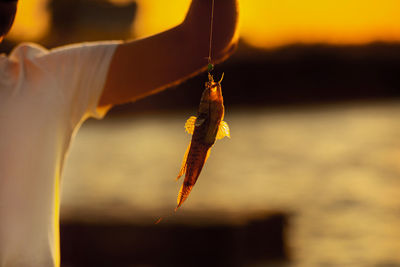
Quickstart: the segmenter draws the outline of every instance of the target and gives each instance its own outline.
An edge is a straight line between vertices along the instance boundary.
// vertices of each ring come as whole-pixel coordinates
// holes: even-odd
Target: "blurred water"
[[[267,212],[271,210],[283,210],[292,214],[287,236],[292,250],[293,266],[400,266],[400,102],[380,103],[364,103],[305,108],[228,110],[225,119],[230,124],[232,139],[218,140],[200,177],[189,198],[174,218],[182,219],[200,212],[213,214],[216,219],[239,223],[249,214]],[[116,118],[86,123],[79,132],[70,152],[63,181],[62,216],[63,220],[119,220],[152,223],[155,218],[173,210],[181,181],[175,182],[186,147],[191,139],[183,127],[185,120],[193,114],[182,112],[182,114],[152,115],[121,119]]]

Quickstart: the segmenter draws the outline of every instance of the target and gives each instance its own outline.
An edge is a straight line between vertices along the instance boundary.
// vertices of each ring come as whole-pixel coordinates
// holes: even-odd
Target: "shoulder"
[[[15,81],[21,78],[23,74],[21,70],[28,70],[29,62],[33,61],[37,58],[49,52],[47,49],[37,44],[31,43],[21,43],[13,49],[9,55],[1,54],[0,57],[0,85],[5,85],[3,84],[9,85],[10,81]]]
[[[15,61],[19,61],[22,59],[32,59],[36,57],[39,57],[48,53],[48,50],[42,46],[34,43],[21,43],[12,50],[9,56],[9,60]]]

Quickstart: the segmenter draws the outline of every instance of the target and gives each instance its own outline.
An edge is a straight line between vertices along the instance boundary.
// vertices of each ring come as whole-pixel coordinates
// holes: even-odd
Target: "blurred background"
[[[230,126],[232,138],[217,142],[205,167],[189,198],[177,213],[173,213],[181,181],[175,181],[190,136],[184,132],[184,123],[189,116],[195,115],[206,78],[204,74],[159,94],[127,105],[114,107],[102,121],[88,120],[77,135],[69,154],[62,183],[61,234],[62,266],[383,266],[400,266],[400,21],[400,2],[396,0],[369,1],[353,0],[320,1],[314,0],[295,1],[241,0],[241,36],[239,48],[235,55],[214,70],[217,78],[224,72],[223,89],[226,111],[225,119]],[[182,21],[190,4],[189,0],[160,1],[154,0],[20,0],[15,27],[0,48],[2,52],[8,53],[16,44],[24,41],[37,42],[49,48],[74,42],[114,39],[141,38],[171,27]],[[158,225],[153,224],[162,215],[165,219]]]

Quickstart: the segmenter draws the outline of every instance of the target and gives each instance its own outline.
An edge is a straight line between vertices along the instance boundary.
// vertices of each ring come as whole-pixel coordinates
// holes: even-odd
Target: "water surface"
[[[189,198],[172,220],[184,220],[188,217],[195,218],[210,214],[212,220],[240,223],[252,214],[266,213],[272,210],[280,210],[291,213],[287,236],[292,253],[293,265],[304,266],[400,266],[400,102],[384,102],[380,103],[353,103],[304,108],[228,110],[225,119],[231,127],[231,139],[226,138],[217,142],[205,167]],[[86,122],[79,132],[70,151],[63,180],[62,215],[63,220],[115,220],[148,223],[152,223],[156,217],[173,211],[181,182],[175,182],[186,147],[191,138],[184,130],[184,122],[191,114],[183,111],[182,114],[146,115],[129,118],[117,118]]]

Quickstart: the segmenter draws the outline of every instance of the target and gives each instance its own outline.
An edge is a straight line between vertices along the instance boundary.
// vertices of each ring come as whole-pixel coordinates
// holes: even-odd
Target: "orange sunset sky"
[[[307,0],[300,1],[296,0],[282,0],[278,1],[266,0],[240,0],[240,35],[248,43],[255,46],[269,48],[294,43],[362,44],[377,41],[387,41],[391,42],[400,41],[400,0],[337,0],[333,1]],[[139,6],[136,23],[132,29],[136,36],[143,37],[163,30],[178,24],[184,17],[191,0],[175,0],[171,1],[157,0],[137,0]],[[47,9],[47,0],[19,0],[19,9],[14,27],[8,38],[20,41],[32,41],[39,40],[48,30],[49,16]],[[114,4],[123,5],[131,0],[108,0]]]

